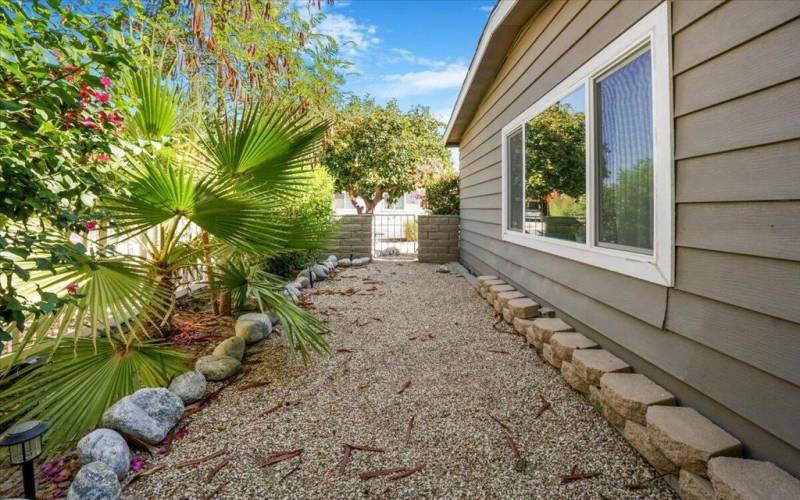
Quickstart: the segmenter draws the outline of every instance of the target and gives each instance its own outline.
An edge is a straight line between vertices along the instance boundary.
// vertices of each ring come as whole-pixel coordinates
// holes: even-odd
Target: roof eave
[[[490,87],[506,58],[508,50],[514,42],[520,30],[547,0],[500,0],[492,12],[482,33],[479,42],[444,134],[445,142],[447,146],[458,146],[465,128],[472,119],[486,91]]]

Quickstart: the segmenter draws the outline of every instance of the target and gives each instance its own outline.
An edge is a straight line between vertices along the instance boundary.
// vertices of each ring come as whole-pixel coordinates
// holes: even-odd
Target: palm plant
[[[181,129],[181,91],[163,80],[159,72],[147,68],[129,77],[128,86],[136,110],[129,122],[131,146],[126,157],[127,180],[123,189],[100,203],[113,217],[114,238],[141,238],[149,255],[145,258],[119,254],[110,246],[97,248],[78,264],[36,272],[36,255],[20,257],[19,266],[33,271],[29,293],[47,294],[68,304],[36,319],[17,338],[14,354],[1,365],[15,367],[0,379],[0,429],[23,415],[50,420],[52,443],[71,442],[97,423],[107,405],[142,386],[164,385],[183,368],[184,355],[147,339],[160,331],[174,304],[175,273],[187,267],[199,271],[198,259],[203,247],[184,236],[200,231],[210,236],[211,256],[218,268],[207,276],[218,280],[213,289],[231,294],[238,306],[251,296],[263,310],[270,309],[280,317],[290,346],[305,359],[313,352],[325,352],[324,324],[280,295],[277,279],[253,268],[250,263],[287,250],[316,247],[326,232],[301,222],[281,220],[276,214],[309,171],[327,124],[310,121],[289,108],[266,109],[256,104],[232,109],[230,117],[199,132]],[[19,360],[48,351],[43,366],[19,369]],[[179,141],[199,137],[196,144]]]

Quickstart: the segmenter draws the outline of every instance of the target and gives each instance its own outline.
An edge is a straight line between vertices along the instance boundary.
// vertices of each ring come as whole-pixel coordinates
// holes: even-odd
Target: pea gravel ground
[[[517,336],[493,329],[494,313],[461,275],[435,273],[435,264],[376,262],[361,268],[339,269],[336,278],[319,284],[309,297],[315,313],[330,324],[331,356],[312,359],[307,365],[289,357],[281,340],[267,340],[250,348],[248,374],[220,393],[220,398],[185,420],[187,435],[174,443],[170,454],[148,459],[148,466],[165,465],[162,470],[133,482],[123,495],[128,498],[340,498],[677,498],[662,480],[649,481],[644,489],[629,490],[626,485],[656,477],[656,473],[606,422]],[[425,464],[425,469],[402,479],[359,479],[361,472]],[[491,413],[507,424],[528,467],[519,472],[500,425],[490,418]],[[343,474],[336,469],[346,444],[383,448],[385,453],[355,451]],[[262,468],[265,457],[273,452],[304,448],[301,457]],[[225,449],[226,454],[194,466],[175,468],[169,465]],[[601,472],[597,477],[562,484],[561,477],[572,472]],[[543,396],[552,403],[552,409],[535,418]],[[269,385],[241,391],[243,383],[268,380]],[[415,420],[408,447],[403,443],[410,418]],[[227,457],[229,463],[208,480],[209,473]],[[286,398],[280,409],[265,416],[260,415]]]

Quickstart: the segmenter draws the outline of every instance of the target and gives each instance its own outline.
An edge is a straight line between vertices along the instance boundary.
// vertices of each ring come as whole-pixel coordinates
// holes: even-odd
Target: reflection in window
[[[508,136],[507,149],[508,180],[507,191],[508,214],[507,229],[515,231],[522,231],[523,227],[523,204],[524,182],[523,155],[523,141],[522,128]]]
[[[595,83],[597,123],[598,189],[598,216],[597,245],[652,253],[653,243],[653,152],[651,57],[649,49],[624,63]]]
[[[550,106],[527,122],[525,128],[525,233],[585,243],[586,206],[585,119],[585,88],[582,84],[578,89]]]
[[[400,210],[404,209],[405,205],[405,200],[404,195],[402,195],[396,199],[391,201],[388,200],[388,195],[384,194],[384,199],[386,204],[386,208],[394,210]]]

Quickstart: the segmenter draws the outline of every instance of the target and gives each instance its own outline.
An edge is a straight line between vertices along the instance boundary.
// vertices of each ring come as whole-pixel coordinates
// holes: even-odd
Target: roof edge
[[[490,85],[486,80],[478,82],[475,77],[481,72],[488,72],[493,80],[505,60],[505,56],[520,30],[537,11],[545,4],[547,0],[498,0],[484,28],[471,61],[468,72],[464,80],[444,134],[444,139],[447,146],[458,146],[464,129],[472,118],[483,95]],[[487,54],[495,54],[494,58],[487,59]],[[475,99],[474,93],[481,94]]]

